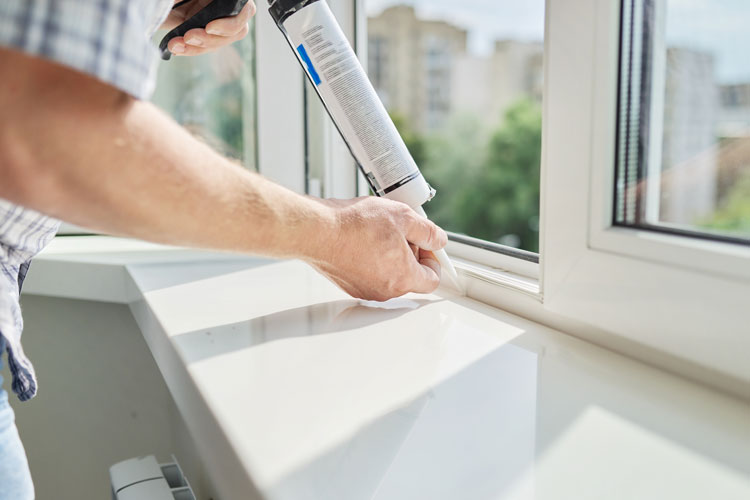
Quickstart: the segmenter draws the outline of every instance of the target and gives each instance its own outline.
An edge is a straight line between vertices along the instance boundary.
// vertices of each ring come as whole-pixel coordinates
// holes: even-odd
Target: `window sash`
[[[624,341],[631,351],[657,351],[682,364],[707,368],[737,380],[750,381],[750,367],[744,354],[750,350],[750,313],[746,304],[750,291],[748,279],[750,255],[745,247],[614,226],[614,195],[621,2],[614,0],[573,0],[564,3],[548,1],[547,69],[542,200],[542,288],[545,310],[596,330],[595,338],[601,343],[621,349]]]
[[[450,233],[450,254],[486,266],[516,273],[526,277],[539,278],[539,254],[530,252],[464,235]],[[368,59],[367,17],[364,5],[365,0],[330,0],[329,2],[340,23],[342,19],[341,13],[347,14],[352,13],[355,19],[354,34],[356,38],[355,50],[361,62],[366,68]],[[332,168],[333,176],[344,175],[346,170],[350,168],[352,161],[348,151],[339,150],[339,156],[335,158]],[[358,180],[358,195],[363,196],[369,193],[366,182],[360,172],[357,176]],[[338,134],[328,120],[333,135],[338,139]],[[344,32],[350,34],[344,22]],[[344,9],[343,4],[349,5]]]
[[[620,76],[618,95],[616,174],[613,225],[714,241],[747,245],[748,239],[706,230],[701,230],[661,221],[660,216],[663,140],[665,113],[665,98],[667,63],[666,25],[667,7],[665,0],[623,0],[621,9]],[[638,185],[646,185],[645,197],[639,196]]]
[[[592,249],[648,260],[680,268],[697,270],[730,279],[750,280],[750,247],[737,245],[734,238],[710,236],[657,222],[660,196],[661,148],[663,125],[663,90],[666,70],[664,20],[666,13],[666,0],[623,0],[618,7],[617,21],[610,25],[611,33],[621,33],[621,37],[607,39],[608,55],[593,69],[602,83],[597,85],[597,91],[601,93],[596,104],[612,111],[613,105],[618,119],[612,120],[610,114],[595,114],[594,130],[603,132],[593,140],[594,153],[603,163],[614,157],[616,168],[597,168],[592,170],[592,203],[589,230]],[[648,96],[648,106],[640,107],[640,96],[644,92],[640,69],[630,74],[628,68],[641,68],[640,55],[653,56],[648,84],[654,85]],[[619,196],[628,185],[633,186],[648,176],[646,208],[636,206],[634,195]],[[618,182],[617,169],[630,170],[630,175],[619,175],[620,179],[627,177],[626,183]],[[622,64],[632,53],[635,60],[630,64]],[[620,79],[613,85],[612,74],[620,73]],[[653,49],[644,50],[643,43],[653,43]],[[642,139],[626,141],[626,135]],[[629,197],[624,207],[616,204]],[[648,29],[636,29],[638,24],[645,25]],[[633,225],[623,219],[630,220],[639,225]],[[617,138],[617,142],[611,141],[609,136]]]

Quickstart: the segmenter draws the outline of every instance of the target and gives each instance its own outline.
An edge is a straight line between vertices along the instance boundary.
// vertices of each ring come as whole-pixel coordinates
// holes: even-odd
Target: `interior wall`
[[[116,462],[137,456],[154,454],[160,462],[169,461],[171,453],[176,455],[199,499],[206,500],[212,498],[210,486],[188,433],[138,327],[127,306],[123,305],[25,295],[21,298],[25,321],[24,348],[34,364],[40,383],[38,396],[23,404],[11,393],[10,399],[16,413],[17,425],[28,455],[39,500],[66,498],[101,499],[110,497],[109,467]],[[11,392],[7,365],[3,370],[4,388]]]

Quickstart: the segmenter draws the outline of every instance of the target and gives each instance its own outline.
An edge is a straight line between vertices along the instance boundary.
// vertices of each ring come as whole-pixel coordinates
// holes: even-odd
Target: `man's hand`
[[[214,50],[242,39],[248,34],[249,28],[248,23],[257,10],[253,0],[249,0],[242,10],[237,16],[219,19],[210,22],[205,28],[198,28],[190,30],[182,37],[175,37],[168,43],[168,48],[172,54],[180,56],[191,56],[200,55]],[[192,0],[171,11],[161,28],[171,30],[196,14],[196,13],[214,0]]]
[[[409,292],[430,293],[438,287],[440,280],[440,266],[431,252],[444,248],[448,241],[446,233],[432,222],[420,216],[405,204],[385,199],[366,197],[353,200],[331,200],[324,202],[335,210],[337,222],[333,234],[335,239],[324,243],[317,252],[313,252],[311,264],[349,294],[358,298],[381,301],[400,296]]]

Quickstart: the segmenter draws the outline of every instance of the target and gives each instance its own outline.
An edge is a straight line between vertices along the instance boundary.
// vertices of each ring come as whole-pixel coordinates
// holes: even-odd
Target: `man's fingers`
[[[255,14],[256,8],[253,1],[249,1],[243,8],[238,15],[214,20],[207,24],[205,28],[198,28],[190,30],[182,37],[175,37],[168,43],[168,48],[173,54],[181,56],[193,56],[203,54],[242,39],[249,33],[249,20]],[[203,3],[195,3],[199,11]]]
[[[169,42],[167,47],[171,53],[177,56],[197,56],[205,53],[212,49],[196,45],[195,37],[189,45],[184,37],[175,37]]]
[[[415,212],[408,220],[405,235],[408,242],[416,245],[422,249],[434,251],[444,248],[447,244],[448,240],[447,235],[443,230],[429,220],[419,216]]]
[[[248,33],[249,29],[248,25],[246,23],[243,28],[237,33],[233,34],[230,36],[223,36],[208,34],[205,29],[199,28],[189,30],[184,36],[185,43],[192,46],[209,49],[211,50],[216,49],[243,38]]]
[[[207,34],[203,28],[195,28],[186,32],[183,38],[185,43],[191,46],[205,48],[211,48],[217,43],[212,39],[212,35]],[[225,39],[221,36],[222,44]]]
[[[420,250],[418,246],[411,243],[409,243],[409,245],[410,249],[414,255],[415,259],[419,260],[419,252]]]
[[[250,19],[255,13],[256,8],[254,2],[250,1],[243,8],[238,15],[231,17],[217,19],[208,23],[205,28],[206,32],[212,35],[223,36],[234,36],[241,32],[248,23]]]
[[[420,261],[424,259],[431,260],[438,263],[438,267],[441,268],[441,267],[437,258],[433,252],[428,250],[420,249],[418,255],[418,260],[421,260]]]
[[[439,263],[434,259],[430,253],[426,253],[420,252],[420,258],[417,264],[415,260],[414,273],[415,279],[412,291],[416,293],[432,293],[437,289],[440,283],[441,271]]]
[[[184,37],[175,37],[168,43],[168,48],[173,54],[181,56],[191,56],[200,55],[222,47],[234,42],[240,40],[246,36],[249,30],[248,24],[238,33],[230,37],[211,35],[207,33],[201,28],[194,29],[187,32]]]
[[[169,51],[173,54],[178,55],[184,55],[188,49],[185,43],[184,37],[173,37],[168,43],[167,47]]]

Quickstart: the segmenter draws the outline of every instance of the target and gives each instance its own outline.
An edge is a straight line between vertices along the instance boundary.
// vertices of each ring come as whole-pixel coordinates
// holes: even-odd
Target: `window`
[[[386,107],[390,107],[390,97],[387,91],[389,75],[388,72],[388,40],[382,36],[374,35],[368,38],[369,70],[369,76],[375,88],[381,89],[380,97]]]
[[[255,55],[255,36],[254,23],[251,23],[251,31],[245,39],[212,53],[195,57],[173,57],[168,61],[160,61],[158,68],[157,86],[151,101],[162,109],[194,135],[225,156],[240,161],[246,168],[258,170],[257,149]],[[91,234],[90,230],[63,222],[57,235],[80,235]],[[153,35],[153,43],[157,45],[166,32],[162,30]]]
[[[470,1],[461,3],[412,0],[365,0],[368,43],[368,71],[376,90],[391,114],[422,172],[439,194],[424,207],[433,220],[451,232],[480,239],[486,248],[499,249],[494,243],[534,252],[539,249],[539,187],[540,183],[544,18],[544,1],[514,2],[507,0],[495,2]],[[461,242],[473,244],[476,240],[458,237]]]
[[[623,2],[622,18],[620,120],[618,130],[618,167],[615,222],[620,225],[739,243],[750,243],[750,61],[747,57],[750,41],[746,27],[736,19],[747,19],[750,7],[736,2],[698,2],[645,0]]]
[[[248,168],[257,169],[255,116],[254,31],[243,40],[206,55],[191,57],[172,57],[170,61],[159,63],[157,86],[152,101],[164,110],[188,130],[222,154],[240,161]],[[156,44],[163,33],[155,35]]]
[[[713,114],[699,99],[720,99],[721,91],[706,89],[709,64],[704,56],[670,56],[670,39],[679,44],[674,32],[690,11],[691,25],[681,27],[695,43],[702,38],[699,26],[712,26],[716,33],[731,32],[745,8],[735,1],[628,0],[613,2],[574,0],[570,2],[547,2],[548,10],[542,232],[542,282],[544,311],[576,322],[569,331],[641,357],[660,351],[659,364],[710,368],[699,375],[708,380],[718,372],[735,380],[750,381],[750,367],[745,356],[750,348],[748,297],[750,293],[750,245],[724,241],[731,232],[704,227],[704,220],[723,208],[715,184],[706,213],[688,213],[702,201],[683,191],[687,185],[667,182],[667,174],[683,161],[702,161],[701,148],[715,153],[723,146]],[[679,92],[696,93],[692,109],[674,107]],[[687,211],[673,211],[669,196],[681,196]],[[696,180],[706,182],[717,175],[711,163]],[[667,87],[667,67],[680,76],[677,86]],[[741,38],[734,37],[739,53],[748,51]],[[732,57],[728,65],[737,69],[746,63]],[[691,138],[671,139],[669,134],[688,134]],[[681,112],[682,122],[666,127]],[[686,169],[675,175],[691,180]],[[676,154],[686,155],[675,163]]]

